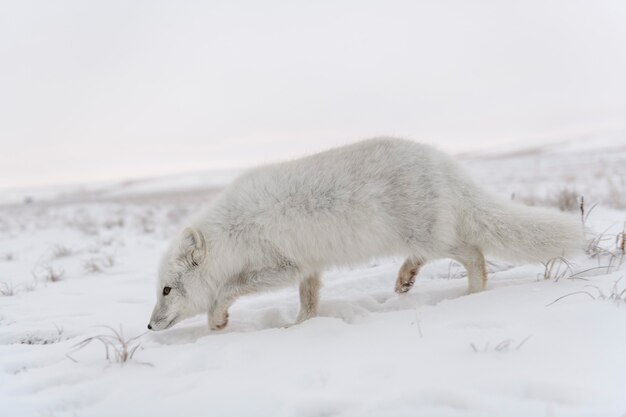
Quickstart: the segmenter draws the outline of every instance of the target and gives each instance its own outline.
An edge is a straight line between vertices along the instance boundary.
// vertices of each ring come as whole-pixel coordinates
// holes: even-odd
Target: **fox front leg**
[[[315,274],[308,277],[301,282],[299,287],[300,305],[300,310],[295,324],[303,323],[302,322],[316,316],[319,297],[319,293],[321,282],[318,274]]]
[[[216,299],[209,308],[208,315],[209,327],[213,330],[222,330],[228,323],[228,308],[233,304],[235,300],[241,296],[257,293],[273,288],[279,288],[292,281],[298,275],[298,268],[294,266],[282,266],[270,267],[248,271],[241,272],[230,280],[226,285],[222,287]],[[310,307],[314,307],[313,303]]]
[[[229,314],[227,309],[221,311],[217,313],[209,311],[207,315],[208,317],[208,323],[211,330],[221,330],[225,328],[228,324]]]

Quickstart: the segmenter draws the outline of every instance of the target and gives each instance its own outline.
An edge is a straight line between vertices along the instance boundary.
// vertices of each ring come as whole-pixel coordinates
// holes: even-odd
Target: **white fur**
[[[474,184],[464,170],[448,156],[428,146],[400,139],[381,138],[364,141],[295,160],[256,168],[242,175],[189,224],[189,228],[177,238],[164,258],[159,276],[158,299],[150,324],[156,330],[168,327],[185,317],[207,310],[211,327],[220,328],[227,324],[227,309],[237,297],[274,287],[301,283],[302,308],[299,321],[315,314],[318,275],[329,268],[364,263],[373,258],[402,255],[421,262],[441,258],[458,258],[470,272],[470,291],[476,291],[485,287],[480,281],[482,252],[513,261],[542,261],[580,249],[583,238],[580,223],[573,217],[550,209],[526,207],[494,196]],[[161,295],[164,285],[174,288],[169,296]]]

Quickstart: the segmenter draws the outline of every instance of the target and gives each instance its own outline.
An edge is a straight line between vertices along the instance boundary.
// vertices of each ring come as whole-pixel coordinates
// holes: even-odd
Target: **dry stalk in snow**
[[[74,346],[72,352],[75,352],[84,348],[92,342],[97,341],[101,343],[105,349],[105,357],[107,361],[123,364],[131,360],[141,345],[136,341],[146,333],[127,339],[124,335],[121,325],[119,331],[109,326],[100,326],[109,330],[111,334],[102,334],[90,337],[83,340]],[[77,361],[68,354],[67,357],[76,362]]]

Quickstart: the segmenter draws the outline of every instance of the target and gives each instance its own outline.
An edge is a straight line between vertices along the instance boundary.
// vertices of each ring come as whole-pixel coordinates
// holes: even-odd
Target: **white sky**
[[[0,1],[0,187],[40,185],[145,176],[246,165],[283,158],[378,134],[403,135],[455,151],[536,138],[559,138],[567,134],[626,128],[626,0],[424,1],[110,1]]]

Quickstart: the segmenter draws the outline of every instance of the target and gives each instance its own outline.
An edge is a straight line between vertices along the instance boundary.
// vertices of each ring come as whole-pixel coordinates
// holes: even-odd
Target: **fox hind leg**
[[[317,313],[317,309],[321,284],[320,276],[317,273],[308,277],[301,282],[299,287],[300,305],[300,310],[295,323],[300,323],[310,318],[314,317]]]
[[[464,247],[455,249],[451,257],[461,263],[468,273],[468,279],[469,293],[474,293],[482,291],[486,288],[487,280],[487,274],[485,261],[483,253],[479,248],[471,246]]]
[[[398,276],[395,285],[395,292],[399,294],[405,293],[411,290],[415,282],[415,278],[421,267],[424,263],[422,259],[415,257],[408,257],[405,261],[398,272]]]

